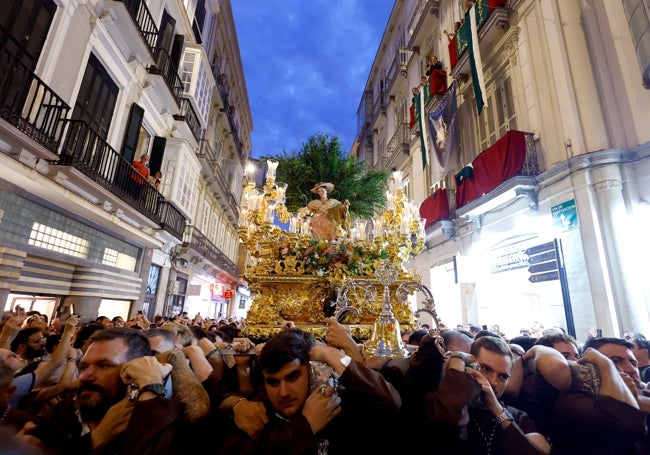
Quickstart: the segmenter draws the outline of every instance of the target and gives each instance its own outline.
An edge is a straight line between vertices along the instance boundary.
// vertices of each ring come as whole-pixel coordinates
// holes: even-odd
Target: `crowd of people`
[[[497,330],[469,326],[429,331],[427,326],[403,336],[412,354],[407,358],[374,357],[365,352],[363,342],[352,337],[348,326],[326,317],[327,330],[321,340],[287,320],[275,336],[256,344],[242,336],[241,325],[234,321],[215,321],[197,314],[191,320],[186,313],[149,322],[141,313],[131,319],[102,317],[84,324],[74,315],[48,323],[45,315],[5,313],[0,334],[0,447],[13,453],[174,454],[201,447],[220,454],[337,454],[410,452],[468,454],[650,454],[647,426],[650,396],[646,391],[649,341],[639,332],[626,332],[623,338],[591,337],[582,344],[559,328],[526,332],[510,339]]]

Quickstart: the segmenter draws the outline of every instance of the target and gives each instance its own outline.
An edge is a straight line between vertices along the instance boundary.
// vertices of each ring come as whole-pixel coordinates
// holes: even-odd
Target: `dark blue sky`
[[[340,137],[343,153],[349,152],[356,135],[356,111],[393,4],[393,0],[231,0],[253,121],[252,142],[252,156],[278,154],[284,149],[290,152],[300,149],[309,136],[318,132],[329,133]]]

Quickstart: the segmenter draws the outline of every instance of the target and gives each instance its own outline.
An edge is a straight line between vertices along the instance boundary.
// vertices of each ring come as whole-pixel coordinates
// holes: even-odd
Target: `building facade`
[[[440,318],[448,326],[475,324],[498,328],[511,337],[539,322],[545,327],[559,326],[583,341],[589,333],[618,336],[630,329],[650,333],[650,288],[644,277],[643,259],[650,251],[643,231],[650,221],[650,132],[647,119],[650,112],[650,13],[644,1],[478,0],[469,14],[464,1],[413,0],[395,2],[358,108],[358,139],[351,152],[372,168],[403,170],[410,198],[421,204],[420,215],[427,219],[426,250],[410,263],[433,293]],[[480,79],[471,66],[476,59],[483,74],[485,104],[479,114],[474,82]],[[443,64],[443,87],[440,91],[440,77],[426,76],[427,63],[434,54]],[[472,22],[476,22],[476,33],[472,40]]]
[[[236,224],[243,171],[250,149],[251,117],[230,3],[222,0],[87,0],[4,1],[0,18],[0,126],[0,300],[7,311],[19,304],[54,317],[74,312],[91,321],[99,315],[130,317],[141,309],[150,318],[186,311],[214,317],[230,313],[239,280]],[[145,181],[133,164],[147,154],[149,175],[160,172],[159,185]]]

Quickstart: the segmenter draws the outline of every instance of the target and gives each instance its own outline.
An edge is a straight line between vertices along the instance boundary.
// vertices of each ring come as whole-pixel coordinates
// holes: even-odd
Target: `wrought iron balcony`
[[[25,143],[27,136],[44,147],[42,157],[54,166],[69,166],[76,170],[68,175],[74,186],[86,192],[90,198],[101,200],[100,193],[117,196],[112,201],[115,210],[119,210],[119,204],[115,207],[115,201],[123,201],[123,207],[130,206],[134,208],[133,212],[162,226],[181,239],[186,220],[175,207],[171,206],[155,188],[143,179],[130,164],[84,121],[68,119],[70,108],[68,104],[10,51],[11,46],[5,46],[0,51],[0,117],[12,126],[13,133],[20,143]],[[79,179],[79,172],[90,179]]]
[[[247,157],[243,148],[243,144],[238,134],[238,128],[234,117],[235,107],[229,102],[230,87],[226,73],[220,73],[222,74],[216,75],[217,85],[222,101],[224,107],[220,109],[227,117],[233,141],[237,150],[239,159],[243,162]],[[218,60],[216,57],[213,63],[213,73],[218,66]]]
[[[424,37],[428,36],[428,29],[427,15],[430,14],[436,17],[438,16],[440,7],[440,0],[417,0],[417,5],[409,22],[408,28],[409,38],[408,47],[411,48],[419,44],[417,39],[420,34],[420,31],[423,31],[422,35]]]
[[[148,67],[147,70],[149,73],[162,76],[178,105],[180,105],[180,100],[183,93],[183,87],[182,82],[178,74],[178,70],[171,58],[166,48],[153,48],[153,54],[156,64]]]
[[[386,92],[391,93],[393,85],[399,74],[406,78],[408,63],[413,53],[408,49],[400,47],[396,51],[395,55],[388,69],[386,79]]]
[[[63,120],[66,127],[66,134],[62,144],[60,158],[51,163],[55,165],[71,166],[78,170],[111,193],[123,200],[153,221],[160,225],[159,209],[160,204],[164,199],[162,195],[140,175],[135,168],[107,143],[105,139],[91,129],[89,125],[79,120]]]
[[[191,248],[220,269],[234,277],[238,277],[239,275],[237,265],[232,261],[218,248],[197,228],[193,226],[188,226],[186,233],[190,236],[186,235],[185,238],[189,243],[190,248]]]
[[[10,50],[13,46],[4,46],[0,53],[0,117],[53,153],[57,154],[63,131],[61,120],[68,116],[70,108],[66,102],[46,84]],[[4,38],[13,39],[8,34]]]
[[[153,18],[146,4],[143,0],[118,0],[124,4],[132,19],[138,29],[152,56],[154,55],[154,49],[159,35],[159,31]]]
[[[161,221],[160,226],[178,239],[183,239],[184,232],[187,224],[187,220],[179,209],[171,202],[166,200],[162,200],[159,207],[160,207],[159,217]]]
[[[540,172],[540,164],[538,159],[540,155],[539,144],[535,141],[532,133],[510,130],[505,133],[496,143],[484,150],[472,161],[471,166],[467,166],[459,171],[455,176],[456,189],[455,204],[456,213],[460,216],[484,213],[522,196],[528,200],[530,211],[537,211],[537,193],[538,189],[536,177]]]
[[[219,161],[219,154],[210,143],[207,139],[201,139],[197,153],[197,157],[200,159],[210,187],[214,194],[221,203],[226,214],[232,223],[236,223],[239,218],[239,208],[230,188],[228,180],[224,177],[222,168],[223,160]]]
[[[187,125],[192,134],[198,143],[201,139],[202,135],[202,130],[200,122],[195,112],[191,102],[190,98],[186,97],[181,97],[179,105],[180,109],[179,114],[176,114],[173,116],[175,120],[180,121],[184,121]]]
[[[410,133],[408,123],[401,123],[389,141],[384,154],[385,164],[384,168],[389,169],[396,158],[399,156],[400,152],[409,153],[409,149]]]
[[[199,147],[197,151],[197,157],[201,160],[204,167],[210,171],[209,174],[212,175],[217,166],[218,158],[217,154],[214,147],[210,143],[207,139],[203,138],[199,142]]]
[[[507,0],[478,0],[475,7],[476,23],[478,31],[478,37],[482,47],[489,49],[497,40],[499,33],[494,32],[498,30],[502,33],[509,27],[509,19],[510,9],[506,7]],[[449,43],[449,47],[451,76],[456,77],[459,73],[467,71],[468,63],[467,51],[468,41],[467,37],[471,34],[469,21],[467,19],[455,34],[454,39]]]
[[[374,99],[372,111],[372,123],[374,124],[377,120],[380,115],[386,115],[387,100],[388,96],[385,91],[380,91],[375,99]]]

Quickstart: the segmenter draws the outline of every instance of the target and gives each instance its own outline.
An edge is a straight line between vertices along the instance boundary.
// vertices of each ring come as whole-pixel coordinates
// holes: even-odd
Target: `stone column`
[[[608,302],[608,308],[595,308],[599,327],[605,327],[612,323],[614,332],[608,335],[621,336],[626,330],[636,330],[647,333],[650,329],[650,320],[646,304],[637,274],[634,257],[634,241],[643,241],[643,239],[634,239],[623,191],[623,180],[620,168],[615,165],[591,168],[587,177],[595,198],[597,227],[596,234],[600,236],[598,242],[602,250],[597,259],[601,261],[602,273],[606,281],[607,297],[601,300]]]

